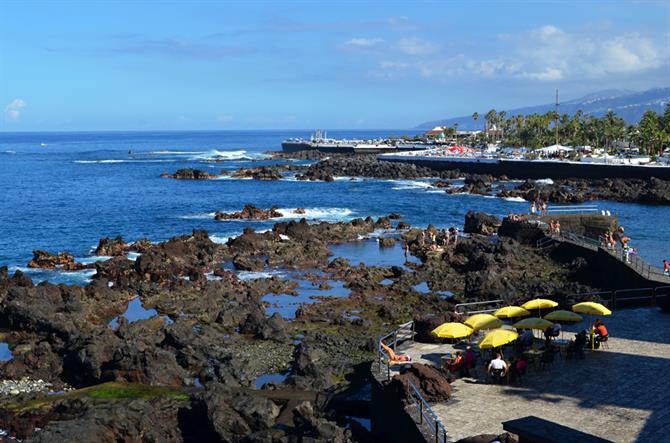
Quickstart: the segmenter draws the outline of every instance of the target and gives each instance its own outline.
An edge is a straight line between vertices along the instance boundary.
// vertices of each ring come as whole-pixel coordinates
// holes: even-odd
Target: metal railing
[[[600,213],[600,209],[595,205],[583,205],[581,206],[549,206],[547,209],[547,214],[572,214],[595,213]]]
[[[550,242],[549,238],[561,240],[570,242],[594,251],[602,250],[609,253],[613,257],[626,264],[643,277],[649,280],[663,281],[666,280],[670,283],[670,277],[666,275],[658,268],[649,264],[636,253],[624,249],[617,245],[613,249],[606,246],[602,240],[591,238],[571,232],[564,232],[558,233],[554,232],[548,234],[548,237],[538,240],[537,245],[538,248],[546,247]]]
[[[390,380],[391,376],[391,365],[389,364],[391,360],[390,355],[383,349],[382,344],[383,343],[395,351],[397,347],[398,343],[408,340],[414,340],[414,320],[400,325],[393,331],[379,338],[377,345],[379,372],[381,374],[386,372],[387,380]],[[384,342],[389,339],[393,339],[389,344]]]
[[[418,389],[411,380],[408,380],[408,384],[410,388],[408,395],[409,400],[415,405],[418,411],[419,426],[425,426],[428,430],[431,437],[434,436],[435,443],[447,443],[447,430],[430,406],[423,397]]]
[[[495,300],[479,302],[462,303],[454,305],[454,312],[461,314],[471,314],[484,313],[493,312],[499,308],[493,308],[477,310],[473,310],[467,309],[471,306],[475,306],[496,304],[499,305],[504,303],[504,300],[500,299]],[[461,312],[459,311],[463,308],[467,308]]]

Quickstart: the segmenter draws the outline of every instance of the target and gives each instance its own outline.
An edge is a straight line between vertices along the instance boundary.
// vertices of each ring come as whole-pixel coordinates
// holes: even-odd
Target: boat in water
[[[316,130],[309,139],[299,138],[291,138],[287,139],[282,142],[282,148],[283,152],[291,153],[301,151],[309,151],[313,150],[328,153],[360,153],[375,154],[393,152],[424,150],[431,146],[421,142],[408,142],[396,140],[382,140],[336,139],[328,138],[326,131]]]

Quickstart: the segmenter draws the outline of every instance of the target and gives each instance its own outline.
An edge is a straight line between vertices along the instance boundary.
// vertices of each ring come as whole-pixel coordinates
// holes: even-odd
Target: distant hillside
[[[586,114],[597,116],[602,116],[610,109],[629,123],[637,123],[646,110],[653,110],[660,114],[664,112],[666,105],[670,100],[670,87],[652,89],[641,92],[636,92],[628,90],[608,90],[586,95],[578,99],[561,102],[559,110],[561,114],[567,113],[571,115],[580,109]],[[427,122],[417,126],[417,129],[429,129],[436,126],[452,126],[458,122],[459,130],[467,130],[484,129],[486,110],[478,110],[480,118],[475,122],[471,115]],[[555,105],[552,103],[542,105],[506,110],[508,117],[514,115],[543,114],[554,109]]]

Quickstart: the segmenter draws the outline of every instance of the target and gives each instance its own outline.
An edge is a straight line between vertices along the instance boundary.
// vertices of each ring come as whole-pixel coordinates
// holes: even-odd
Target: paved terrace
[[[454,393],[448,403],[430,405],[448,430],[448,437],[452,442],[464,437],[485,433],[497,434],[503,432],[501,422],[526,416],[533,415],[617,442],[667,442],[670,434],[670,316],[655,308],[620,310],[604,318],[610,334],[609,349],[585,352],[585,360],[564,360],[558,356],[553,366],[543,370],[531,369],[518,386],[494,385],[486,382],[480,360],[477,375],[472,378],[459,379],[453,383]],[[410,354],[414,361],[437,365],[441,355],[455,349],[450,345],[428,344],[405,342],[399,346],[400,352]],[[589,326],[586,320],[581,323],[564,327],[564,338],[573,338],[573,333]]]

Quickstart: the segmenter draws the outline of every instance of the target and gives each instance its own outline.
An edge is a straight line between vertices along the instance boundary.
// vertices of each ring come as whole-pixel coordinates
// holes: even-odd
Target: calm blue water
[[[308,132],[290,131],[223,131],[219,132],[147,132],[0,134],[0,266],[23,267],[31,258],[33,249],[66,250],[81,258],[87,258],[100,237],[121,235],[130,241],[145,237],[158,241],[196,229],[206,229],[218,242],[238,233],[248,224],[258,230],[270,228],[273,222],[213,221],[213,212],[239,210],[246,202],[262,207],[279,206],[292,219],[291,210],[297,207],[307,208],[307,216],[327,220],[344,220],[367,215],[378,216],[399,211],[412,225],[462,226],[465,211],[473,209],[499,215],[527,210],[527,203],[467,195],[450,195],[428,187],[424,181],[358,180],[344,179],[329,183],[288,181],[262,182],[243,180],[180,181],[160,178],[159,174],[185,167],[205,169],[217,173],[252,165],[254,159],[263,164],[263,151],[280,149],[280,142],[286,137],[308,136]],[[670,208],[605,202],[598,202],[599,206],[617,214],[642,256],[656,265],[670,253]],[[34,272],[35,279],[68,282],[85,282],[91,273]],[[389,135],[389,131],[367,132],[330,131],[332,137],[377,137]],[[221,163],[211,163],[206,160],[216,157],[229,159]]]

